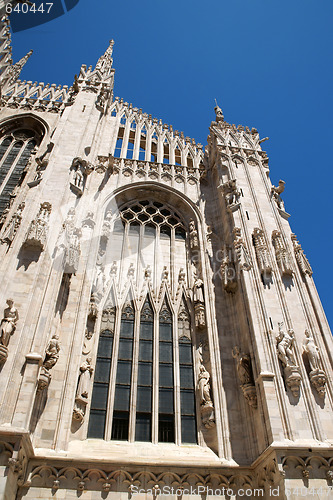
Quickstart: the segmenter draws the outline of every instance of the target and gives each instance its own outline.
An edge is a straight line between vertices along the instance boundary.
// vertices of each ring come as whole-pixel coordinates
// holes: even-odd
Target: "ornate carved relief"
[[[325,396],[327,378],[325,373],[320,367],[319,349],[315,343],[314,339],[310,331],[306,329],[305,334],[306,338],[303,344],[303,349],[308,359],[311,371],[310,370],[309,377],[311,382],[319,394],[320,398],[324,398]]]
[[[46,348],[44,360],[40,372],[37,385],[37,391],[41,391],[48,387],[49,383],[50,383],[51,377],[50,371],[57,362],[59,358],[60,344],[58,335],[54,334],[50,340]]]
[[[69,274],[75,274],[78,268],[80,255],[81,254],[80,245],[80,239],[82,235],[81,229],[75,227],[74,223],[75,211],[74,209],[70,209],[59,236],[57,246],[64,249],[64,273]]]
[[[253,376],[252,368],[250,356],[247,354],[242,354],[238,346],[235,346],[233,350],[232,349],[232,354],[237,363],[237,371],[243,394],[249,405],[250,406],[255,409],[257,408],[257,396],[256,389]]]
[[[37,215],[36,219],[32,220],[29,226],[24,242],[24,246],[35,247],[42,251],[43,251],[46,244],[47,235],[49,227],[49,220],[52,206],[49,202],[45,202],[40,204],[40,209]]]
[[[103,224],[102,228],[101,241],[105,244],[108,242],[110,234],[111,228],[112,212],[110,209],[106,214]]]
[[[75,405],[73,411],[73,418],[81,422],[84,420],[88,398],[91,382],[91,376],[93,372],[93,369],[91,365],[91,358],[89,357],[80,365],[80,372],[76,394],[75,401]]]
[[[19,318],[18,312],[14,305],[14,300],[10,298],[6,300],[8,306],[4,310],[4,314],[0,326],[0,364],[4,364],[8,356],[8,348],[9,342],[11,337],[15,331],[17,322]]]
[[[25,202],[20,203],[18,206],[16,211],[13,215],[5,228],[1,238],[1,243],[5,243],[9,246],[11,245],[14,239],[18,229],[20,226],[22,219],[22,213],[25,207]]]
[[[93,219],[94,218],[94,214],[92,211],[88,211],[85,218],[82,221],[82,228],[88,227],[89,229],[93,229],[95,225],[95,223]]]
[[[297,240],[296,234],[292,233],[291,236],[291,241],[292,239],[295,255],[295,257],[301,272],[304,275],[312,276],[313,272],[309,262],[301,246]]]
[[[275,229],[272,234],[272,241],[275,252],[276,259],[277,263],[282,275],[293,275],[292,264],[288,251],[285,246],[283,240],[281,233]]]
[[[241,235],[241,230],[238,226],[233,229],[233,239],[234,249],[236,257],[240,270],[249,271],[252,267],[252,261],[245,243]]]
[[[263,231],[259,228],[255,228],[253,232],[253,241],[258,265],[260,273],[265,276],[266,274],[270,275],[272,271],[271,261],[268,249]]]
[[[279,332],[276,338],[277,346],[277,351],[278,357],[282,363],[286,385],[289,387],[293,395],[296,397],[299,395],[299,390],[301,382],[301,376],[299,367],[297,365],[295,357],[293,351],[294,342],[295,342],[294,336],[294,332],[291,328],[287,332],[283,330],[283,321],[277,325],[279,325]]]

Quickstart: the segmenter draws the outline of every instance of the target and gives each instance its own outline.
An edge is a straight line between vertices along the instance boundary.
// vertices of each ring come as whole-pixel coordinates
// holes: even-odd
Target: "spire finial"
[[[105,52],[99,59],[96,65],[95,69],[100,71],[103,75],[104,76],[109,76],[109,75],[111,71],[113,61],[112,59],[112,55],[114,43],[114,42],[113,38],[109,41],[109,45]]]
[[[8,66],[6,70],[3,74],[1,79],[2,81],[2,87],[7,87],[13,83],[17,80],[24,66],[32,54],[34,50],[30,50],[25,56],[21,58],[18,62],[11,66]]]

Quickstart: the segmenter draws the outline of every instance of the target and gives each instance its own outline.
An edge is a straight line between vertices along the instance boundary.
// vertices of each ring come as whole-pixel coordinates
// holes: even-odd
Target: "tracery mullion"
[[[153,383],[152,406],[152,444],[158,444],[158,428],[159,406],[159,315],[155,313],[154,318],[154,323],[153,346],[153,361],[154,359],[153,368]]]
[[[126,121],[124,129],[123,144],[122,142],[121,158],[126,158],[127,156],[128,143],[129,139],[130,129],[130,119],[124,113],[123,117],[124,115],[126,117]]]
[[[135,137],[133,151],[133,159],[138,160],[139,160],[140,141],[141,139],[141,126],[138,125],[140,124],[137,124],[135,133]]]
[[[0,149],[0,162],[2,162],[4,163],[14,141],[15,143],[15,140],[13,136],[8,136],[4,138],[5,139],[1,142]]]
[[[175,273],[175,228],[173,227],[171,228],[170,249],[170,276],[172,288],[172,292],[175,297],[176,289],[177,286],[176,281],[177,277]]]
[[[174,375],[174,393],[175,433],[175,440],[176,444],[181,445],[181,418],[180,395],[180,383],[179,360],[179,347],[178,324],[178,316],[173,313],[173,357],[174,361],[173,365]]]
[[[136,310],[134,325],[133,355],[132,366],[131,387],[130,404],[129,427],[129,436],[128,440],[131,442],[135,442],[135,434],[136,412],[137,390],[138,361],[139,347],[140,319],[140,316]]]
[[[120,266],[121,268],[119,274],[119,282],[120,284],[127,281],[127,277],[125,275],[125,263],[126,251],[128,246],[129,236],[129,227],[130,225],[128,221],[125,222],[123,241],[121,256]]]
[[[108,397],[108,404],[106,420],[105,431],[105,440],[110,440],[111,438],[112,427],[113,417],[114,397],[115,393],[115,383],[112,382],[116,380],[117,363],[118,359],[119,343],[119,337],[120,327],[122,312],[122,307],[116,309],[116,316],[115,327],[113,353],[111,365],[110,376],[110,381]]]

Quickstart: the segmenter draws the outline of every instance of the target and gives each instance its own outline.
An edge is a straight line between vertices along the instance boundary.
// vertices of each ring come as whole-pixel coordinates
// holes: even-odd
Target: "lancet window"
[[[33,150],[39,142],[37,136],[33,130],[23,129],[19,129],[10,133],[5,136],[0,144],[0,215],[2,214],[5,208],[9,205],[11,193],[19,182]]]

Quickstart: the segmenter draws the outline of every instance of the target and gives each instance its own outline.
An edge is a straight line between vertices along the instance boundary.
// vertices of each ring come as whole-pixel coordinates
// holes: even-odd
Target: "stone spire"
[[[21,58],[18,62],[11,66],[8,66],[4,72],[1,78],[1,85],[2,87],[7,86],[7,87],[11,84],[15,82],[18,78],[24,66],[34,51],[30,50],[25,56]]]
[[[114,40],[110,40],[109,45],[107,49],[104,54],[100,57],[96,65],[95,70],[99,71],[103,76],[103,78],[106,78],[110,76],[113,62],[112,55],[113,50]]]

